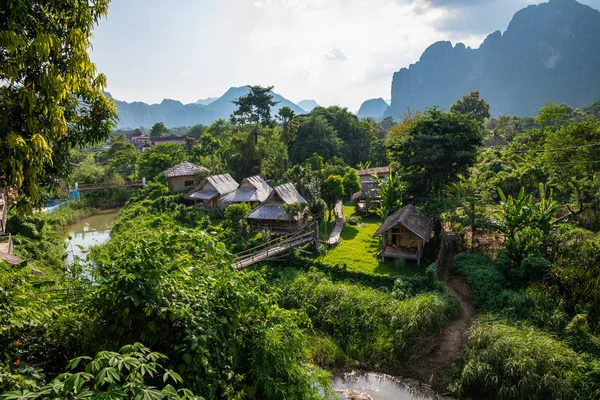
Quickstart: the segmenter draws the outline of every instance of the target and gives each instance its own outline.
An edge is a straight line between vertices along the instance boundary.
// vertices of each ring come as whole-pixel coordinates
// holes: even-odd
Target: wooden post
[[[319,223],[318,219],[316,220],[315,221],[315,254],[318,255],[319,253],[319,236],[320,232],[319,227]]]

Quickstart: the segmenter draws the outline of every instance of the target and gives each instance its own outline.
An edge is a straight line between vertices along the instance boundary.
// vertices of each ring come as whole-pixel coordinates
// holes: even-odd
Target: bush
[[[380,368],[384,367],[396,371],[403,363],[407,362],[425,338],[431,340],[452,317],[458,306],[456,299],[447,293],[425,293],[399,301],[393,293],[344,282],[332,282],[325,274],[313,269],[306,273],[286,269],[277,285],[283,288],[280,303],[285,308],[306,310],[315,328],[331,337],[347,356],[371,367]]]
[[[360,216],[352,216],[348,219],[347,223],[352,226],[355,226],[360,224],[362,220]]]
[[[495,263],[483,254],[476,253],[470,254],[466,253],[462,253],[453,258],[452,264],[458,273],[464,277],[465,281],[471,289],[473,296],[473,303],[478,310],[483,311],[489,311],[495,308],[497,301],[496,297],[500,294],[506,283],[503,275],[498,269]]]
[[[583,354],[579,354],[557,341],[547,334],[526,326],[516,327],[483,319],[471,332],[469,337],[467,363],[459,377],[451,386],[458,396],[474,395],[488,399],[592,399],[600,396],[600,363]]]

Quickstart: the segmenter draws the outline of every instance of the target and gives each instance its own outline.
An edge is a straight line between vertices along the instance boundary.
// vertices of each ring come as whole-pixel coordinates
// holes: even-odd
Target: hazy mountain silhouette
[[[208,125],[220,118],[227,119],[237,108],[232,101],[248,93],[249,87],[240,87],[230,88],[224,95],[209,102],[210,99],[198,100],[209,103],[205,105],[200,103],[184,104],[175,100],[165,99],[159,104],[149,104],[141,102],[134,102],[130,103],[116,100],[119,115],[118,128],[125,128],[150,127],[157,122],[162,122],[168,127],[190,126],[198,124]],[[298,114],[305,114],[304,110],[297,105],[278,94],[273,92],[273,101],[279,102],[271,109],[274,116],[283,106],[288,106]]]
[[[297,103],[297,105],[301,108],[307,113],[311,112],[314,108],[319,107],[319,104],[314,100],[303,100]]]
[[[381,98],[371,99],[363,102],[357,114],[358,118],[369,118],[378,119],[382,118],[386,110],[389,106],[387,102]]]
[[[472,49],[459,42],[454,46],[449,42],[437,42],[426,49],[418,62],[394,74],[392,84],[392,102],[385,115],[397,118],[410,107],[414,111],[437,105],[446,109],[465,94],[477,89],[490,105],[492,115],[513,115],[522,116],[535,115],[540,107],[549,102],[566,103],[575,107],[583,107],[600,98],[600,50],[600,12],[573,0],[551,0],[547,3],[528,6],[515,14],[504,34],[498,31],[488,36],[478,49]]]
[[[195,104],[204,105],[208,105],[218,99],[218,97],[208,97],[210,98],[202,99],[197,100]]]

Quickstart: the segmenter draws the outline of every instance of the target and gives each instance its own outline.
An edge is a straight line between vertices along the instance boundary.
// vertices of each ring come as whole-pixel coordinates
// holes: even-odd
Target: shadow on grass
[[[343,229],[341,235],[341,239],[344,240],[351,240],[355,238],[359,234],[359,230],[357,227],[346,224]]]

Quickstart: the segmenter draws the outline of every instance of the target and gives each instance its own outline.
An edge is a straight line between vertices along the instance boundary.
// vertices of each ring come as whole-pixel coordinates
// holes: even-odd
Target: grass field
[[[341,235],[341,244],[333,248],[323,257],[323,261],[330,264],[346,264],[348,269],[371,274],[379,274],[392,276],[413,275],[423,273],[426,266],[417,266],[416,262],[410,261],[406,261],[403,266],[397,266],[391,261],[383,263],[377,255],[379,248],[379,239],[372,237],[381,223],[381,219],[376,216],[362,217],[362,226],[353,226],[346,224]],[[345,205],[344,212],[347,217],[354,215],[354,205]]]

